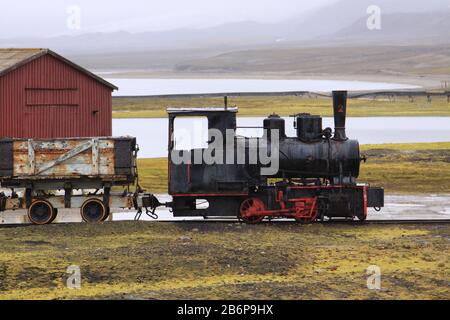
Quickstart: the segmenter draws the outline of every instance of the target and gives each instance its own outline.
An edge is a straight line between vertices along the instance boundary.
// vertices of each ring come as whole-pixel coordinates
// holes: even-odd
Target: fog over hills
[[[32,38],[0,39],[0,46],[5,47],[47,47],[52,48],[66,54],[83,53],[95,53],[109,51],[150,50],[148,51],[164,50],[187,49],[219,47],[226,48],[233,48],[243,46],[272,43],[277,39],[276,33],[272,32],[269,25],[253,22],[227,23],[216,27],[201,29],[180,29],[165,31],[133,33],[121,31],[106,33],[91,33],[74,36],[63,36],[47,38]]]
[[[199,28],[178,28],[173,30],[142,32],[119,31],[111,32],[92,32],[83,34],[41,38],[0,38],[0,47],[48,47],[67,56],[76,62],[95,71],[113,71],[126,74],[157,76],[163,74],[188,76],[195,73],[206,74],[251,74],[255,72],[299,76],[311,74],[412,74],[421,76],[430,72],[440,75],[450,73],[450,0],[337,0],[314,10],[309,10],[278,22],[265,23],[248,20],[224,23],[214,26]],[[371,30],[367,29],[367,8],[374,4],[381,8],[381,30]]]
[[[269,24],[249,21],[233,22],[207,28],[187,28],[164,31],[134,33],[123,31],[104,33],[90,33],[73,36],[63,36],[47,38],[20,38],[0,39],[0,47],[49,47],[66,54],[92,53],[110,51],[126,51],[141,50],[150,51],[205,48],[222,48],[228,50],[234,48],[242,48],[263,45],[283,46],[300,42],[305,46],[323,45],[333,41],[337,38],[346,42],[372,41],[374,38],[392,43],[409,41],[421,41],[428,36],[433,43],[450,43],[448,35],[450,5],[448,0],[386,0],[374,1],[381,8],[382,20],[382,30],[371,32],[366,27],[367,7],[373,4],[374,0],[343,0],[284,21]]]

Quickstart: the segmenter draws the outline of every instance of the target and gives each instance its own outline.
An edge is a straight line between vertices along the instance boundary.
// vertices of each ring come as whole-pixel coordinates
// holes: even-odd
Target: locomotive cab
[[[169,115],[169,139],[168,146],[169,172],[168,183],[169,193],[173,199],[172,207],[174,216],[226,216],[233,212],[238,211],[242,198],[248,195],[250,186],[266,184],[266,179],[258,174],[254,167],[245,165],[245,163],[239,164],[237,160],[238,154],[233,150],[236,143],[236,118],[237,108],[170,108],[166,110]],[[183,150],[179,150],[176,141],[176,119],[180,117],[194,119],[201,117],[206,117],[208,130],[207,146],[202,148]],[[217,137],[211,137],[211,132],[218,133],[222,138],[221,142]],[[241,142],[249,153],[248,139]],[[216,159],[212,165],[207,156],[212,156]],[[227,159],[231,153],[233,160]],[[217,150],[223,149],[221,155]]]

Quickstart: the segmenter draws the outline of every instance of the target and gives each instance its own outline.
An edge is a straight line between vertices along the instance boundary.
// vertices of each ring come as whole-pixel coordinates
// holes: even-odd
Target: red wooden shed
[[[112,93],[117,87],[65,58],[48,49],[0,49],[0,137],[27,138],[50,138],[108,136],[112,136]]]

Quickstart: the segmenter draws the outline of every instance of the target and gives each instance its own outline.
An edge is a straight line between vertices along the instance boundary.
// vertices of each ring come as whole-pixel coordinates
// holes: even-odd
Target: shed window
[[[79,91],[75,88],[56,89],[44,88],[26,88],[26,105],[29,106],[79,106]]]

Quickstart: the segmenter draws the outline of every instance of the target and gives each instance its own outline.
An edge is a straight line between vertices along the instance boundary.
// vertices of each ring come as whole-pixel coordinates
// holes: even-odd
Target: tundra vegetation
[[[450,104],[445,97],[433,97],[430,103],[426,97],[416,97],[412,103],[408,97],[399,97],[390,100],[382,97],[375,99],[348,99],[348,117],[388,116],[450,116]],[[281,116],[288,116],[299,113],[310,113],[328,117],[333,116],[330,98],[322,97],[268,96],[261,96],[257,97],[229,97],[227,103],[231,106],[235,105],[239,107],[239,116],[266,116],[275,112]],[[119,98],[115,97],[113,101],[113,118],[167,118],[166,107],[209,107],[214,106],[223,107],[224,103],[223,98],[204,98],[200,97],[192,98],[167,98],[145,97]]]
[[[259,225],[247,225],[234,222],[218,223],[181,222],[177,223],[127,222],[115,222],[98,225],[82,224],[59,224],[0,229],[0,241],[2,248],[0,255],[0,299],[83,299],[87,298],[110,299],[340,299],[450,299],[449,280],[450,265],[447,255],[450,236],[450,225],[365,225],[270,223]],[[377,265],[381,272],[381,290],[369,290],[367,286],[367,267]],[[74,265],[80,267],[81,289],[70,289],[66,287],[68,277],[67,268]]]

